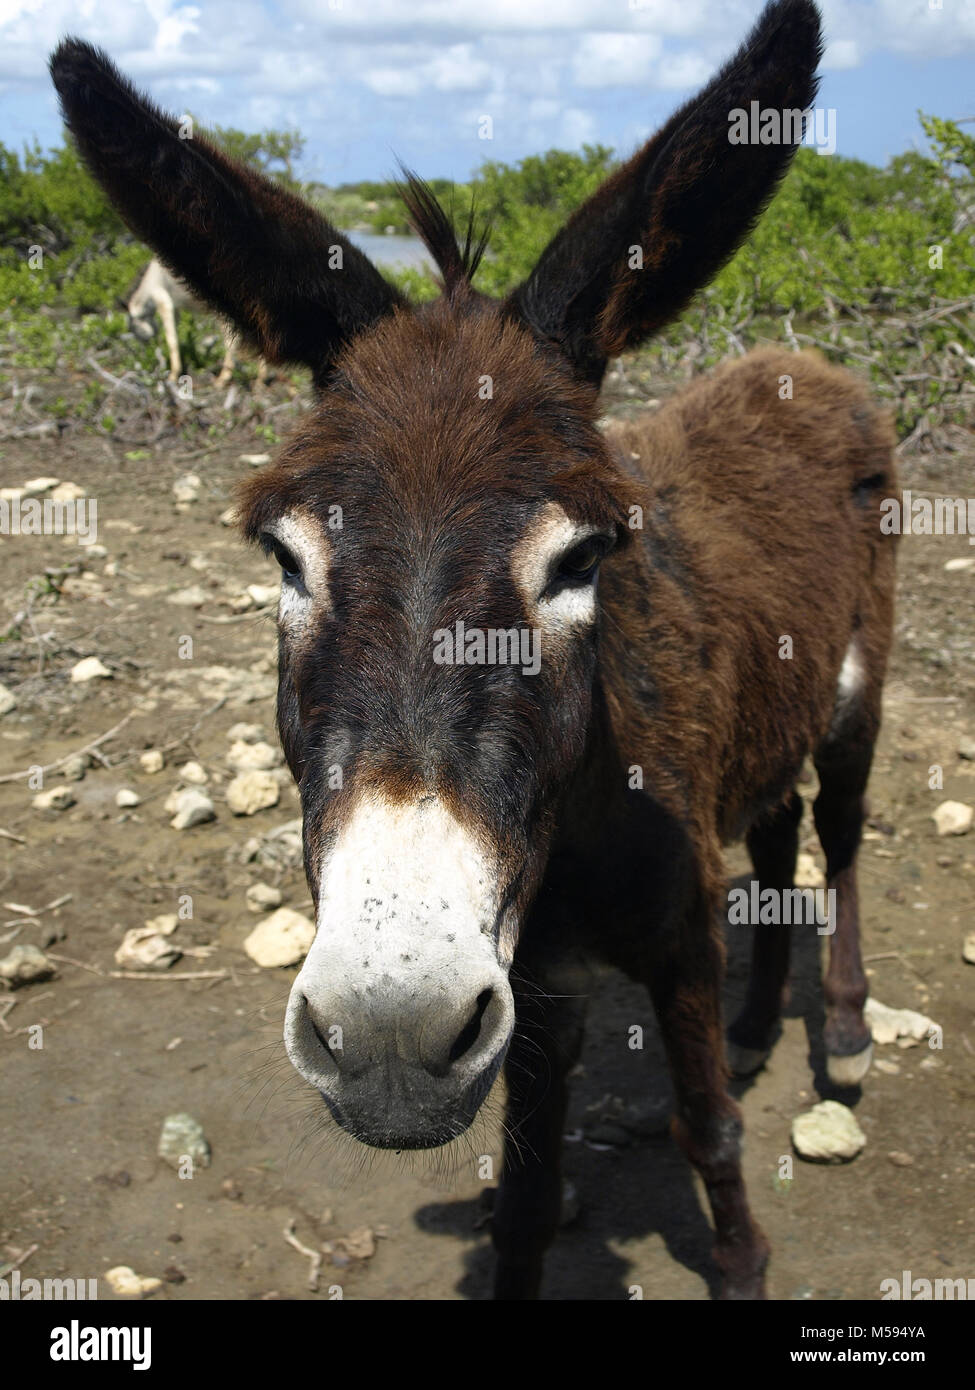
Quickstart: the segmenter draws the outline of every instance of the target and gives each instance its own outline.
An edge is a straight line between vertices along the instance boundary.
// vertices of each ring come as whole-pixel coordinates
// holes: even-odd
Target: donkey
[[[126,306],[131,329],[142,342],[148,341],[154,334],[154,316],[158,315],[168,351],[170,367],[169,379],[177,382],[183,371],[176,324],[176,310],[182,308],[199,309],[199,303],[180,281],[168,271],[158,258],[154,257],[147,266]],[[215,383],[219,389],[231,381],[236,358],[235,334],[224,322],[221,326],[224,345],[224,357]],[[257,379],[262,384],[266,379],[266,362],[261,358]]]
[[[729,113],[740,108],[807,110],[821,52],[818,9],[808,0],[777,0],[727,65],[569,219],[525,282],[499,303],[471,288],[484,243],[469,223],[463,246],[427,186],[409,175],[404,198],[443,278],[441,298],[413,308],[320,213],[202,140],[179,140],[176,126],[86,42],[64,41],[50,63],[67,122],[90,168],[134,230],[270,359],[309,366],[319,400],[272,465],[243,488],[243,531],[280,562],[278,724],[303,805],[305,869],[317,911],[317,934],[291,991],[284,1030],[288,1056],[343,1129],[367,1146],[399,1150],[435,1149],[468,1130],[504,1067],[510,1137],[492,1219],[498,1298],[537,1297],[544,1253],[559,1223],[566,1077],[581,1049],[587,961],[599,957],[647,985],[657,1015],[675,1090],[674,1135],[707,1186],[724,1297],[762,1298],[768,1245],[749,1209],[740,1167],[741,1112],[729,1096],[720,999],[727,892],[721,845],[745,834],[760,883],[784,890],[792,885],[800,810],[796,778],[811,753],[821,780],[814,814],[837,904],[826,985],[825,1043],[833,1078],[852,1084],[869,1066],[855,866],[892,621],[893,539],[880,533],[880,498],[894,486],[891,428],[856,381],[813,356],[762,350],[697,382],[643,424],[597,429],[597,394],[607,361],[671,321],[738,246],[790,163],[793,145],[729,143]],[[730,1029],[736,1067],[754,1071],[773,1046],[789,967],[789,931],[757,925],[749,995]],[[541,643],[541,663],[524,660],[523,634]]]

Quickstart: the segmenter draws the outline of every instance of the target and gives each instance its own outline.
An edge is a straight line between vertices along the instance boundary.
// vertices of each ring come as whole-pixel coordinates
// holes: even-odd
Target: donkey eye
[[[593,576],[599,564],[609,547],[608,539],[597,534],[583,540],[572,547],[560,560],[556,578],[565,582],[579,584],[586,582]]]
[[[301,581],[302,575],[300,562],[288,548],[275,536],[266,532],[260,536],[260,542],[266,553],[271,554],[281,568],[283,580],[289,583],[297,583]]]

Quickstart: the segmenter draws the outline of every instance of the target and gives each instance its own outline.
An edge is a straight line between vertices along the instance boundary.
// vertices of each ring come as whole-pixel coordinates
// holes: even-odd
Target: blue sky
[[[196,0],[0,0],[0,141],[15,148],[36,134],[45,145],[60,142],[60,125],[45,56],[63,34],[78,34],[105,47],[127,73],[172,111],[250,130],[293,125],[307,137],[304,176],[329,184],[394,174],[396,155],[425,175],[465,179],[485,157],[509,161],[553,147],[577,148],[586,140],[630,152],[730,54],[763,6],[760,0]],[[975,117],[975,0],[822,0],[828,45],[818,106],[835,108],[837,151],[878,163],[920,141],[917,109],[951,118]],[[491,117],[493,139],[483,139],[484,116]]]

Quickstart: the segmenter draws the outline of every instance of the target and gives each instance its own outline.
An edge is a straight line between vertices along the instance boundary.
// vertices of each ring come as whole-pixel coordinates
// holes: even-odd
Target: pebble
[[[863,1012],[864,1018],[871,1030],[873,1041],[879,1044],[888,1044],[903,1038],[909,1040],[907,1045],[912,1045],[928,1037],[931,1030],[937,1026],[933,1021],[920,1013],[909,1009],[892,1009],[872,997],[867,999]]]
[[[210,1167],[211,1150],[201,1124],[192,1116],[184,1111],[167,1116],[164,1121],[157,1149],[158,1156],[175,1168],[179,1168],[182,1160],[188,1156],[195,1166]]]
[[[839,1162],[852,1160],[865,1146],[866,1138],[849,1108],[830,1099],[819,1103],[793,1121],[791,1135],[793,1144],[800,1156],[812,1161],[827,1162]]]
[[[107,1271],[105,1277],[113,1292],[121,1296],[143,1297],[162,1287],[162,1281],[155,1277],[138,1275],[129,1266],[117,1266]]]
[[[194,789],[188,789],[178,793],[175,805],[175,814],[170,823],[173,829],[182,830],[214,820],[217,817],[213,803],[204,793]]]
[[[227,527],[233,526],[237,523],[238,515],[236,508],[231,506],[221,513],[219,519],[220,524]]]
[[[244,949],[248,956],[262,967],[271,968],[296,964],[301,961],[310,948],[315,935],[315,928],[310,919],[291,909],[282,907],[258,924],[244,941]]]
[[[22,944],[13,947],[6,957],[0,960],[0,978],[6,981],[12,989],[48,979],[55,973],[55,967],[38,947],[31,944]]]
[[[280,594],[280,587],[276,585],[270,585],[250,584],[245,591],[258,607],[270,606],[278,601]]]
[[[177,478],[173,484],[172,489],[175,500],[182,503],[191,503],[197,501],[202,485],[202,479],[197,475],[190,472]]]
[[[964,939],[962,950],[962,957],[968,963],[975,965],[975,932],[969,932]]]
[[[935,822],[938,836],[955,835],[961,835],[967,833],[971,828],[975,812],[971,806],[964,803],[949,800],[942,803],[933,814],[932,818]]]
[[[62,811],[75,804],[76,799],[74,794],[68,787],[58,786],[38,793],[32,799],[32,804],[35,809],[46,810]]]
[[[238,722],[231,726],[227,733],[227,738],[232,742],[256,743],[264,740],[265,732],[261,725],[242,722]]]
[[[957,572],[966,571],[975,567],[975,558],[969,557],[953,558],[946,562],[943,569],[947,572]]]
[[[964,736],[960,741],[958,747],[958,755],[965,760],[975,761],[975,738],[968,736]]]
[[[165,758],[163,753],[159,750],[148,750],[140,755],[139,762],[143,771],[148,774],[155,774],[163,770],[165,763]]]
[[[194,785],[205,785],[209,779],[207,772],[199,762],[191,760],[180,766],[177,770],[179,777],[182,782]]]
[[[199,584],[173,592],[167,596],[167,602],[173,605],[196,608],[202,607],[210,599],[207,593]]]
[[[825,876],[811,853],[802,852],[798,854],[794,881],[795,887],[813,889],[825,886]]]
[[[12,711],[17,706],[17,700],[11,691],[4,685],[0,683],[0,717]]]
[[[258,912],[278,907],[282,902],[282,893],[278,888],[262,883],[256,883],[249,886],[246,892],[246,900],[249,911]]]
[[[278,803],[280,795],[280,787],[276,778],[268,771],[252,770],[238,774],[228,785],[226,794],[228,807],[234,815],[253,815],[262,810],[271,808]]]
[[[894,1166],[901,1167],[913,1166],[914,1161],[913,1157],[908,1153],[901,1151],[892,1151],[887,1154],[888,1159]]]
[[[85,489],[74,482],[66,481],[55,487],[51,494],[52,499],[59,502],[76,501],[86,496]]]
[[[101,661],[97,656],[81,659],[71,670],[70,678],[73,683],[81,683],[100,678],[112,678],[112,673]]]
[[[128,788],[122,788],[116,793],[115,800],[116,805],[120,808],[127,808],[136,806],[140,804],[141,799],[137,793],[133,790]]]
[[[87,754],[76,754],[68,758],[61,766],[61,774],[66,780],[73,781],[83,780],[90,761]]]
[[[258,467],[263,466],[271,462],[271,455],[268,453],[254,454],[246,453],[239,455],[239,461],[253,467]]]
[[[23,492],[24,497],[31,497],[38,496],[58,486],[60,482],[59,478],[42,476],[25,482]]]
[[[119,967],[131,969],[165,969],[175,963],[181,956],[181,951],[167,941],[165,937],[148,928],[144,927],[131,929],[126,932],[122,942],[115,952],[114,958]]]
[[[239,740],[233,743],[227,756],[228,762],[236,771],[255,770],[268,770],[278,765],[281,761],[281,752],[266,742],[247,742]]]

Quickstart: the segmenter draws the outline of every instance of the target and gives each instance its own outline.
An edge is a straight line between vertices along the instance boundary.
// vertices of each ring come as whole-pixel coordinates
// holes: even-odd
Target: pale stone
[[[202,607],[209,599],[207,592],[198,584],[184,589],[173,592],[167,596],[167,602],[177,606],[196,608]]]
[[[793,1121],[791,1133],[793,1145],[801,1157],[815,1161],[838,1162],[852,1160],[865,1146],[866,1138],[850,1109],[830,1099],[819,1103]]]
[[[182,765],[177,769],[180,779],[185,783],[196,785],[205,785],[208,780],[208,774],[198,761],[191,760]]]
[[[122,942],[115,952],[114,959],[121,968],[130,969],[165,969],[179,959],[181,952],[167,941],[165,937],[146,927],[130,929],[126,932]]]
[[[95,679],[112,677],[112,673],[101,661],[98,657],[92,656],[81,660],[72,668],[70,678],[73,683],[83,683]]]
[[[236,771],[255,770],[268,770],[278,765],[281,761],[281,753],[269,743],[259,741],[252,743],[239,740],[232,744],[227,757],[228,762]]]
[[[816,889],[824,886],[825,882],[824,874],[817,864],[812,854],[802,852],[798,854],[794,883],[796,887],[806,889]]]
[[[253,770],[241,773],[232,780],[227,788],[227,805],[234,815],[253,815],[262,810],[271,808],[277,804],[280,796],[280,788],[277,780],[271,773],[264,771]]]
[[[51,494],[52,501],[65,502],[79,500],[86,496],[84,488],[74,482],[66,481],[55,487]]]
[[[32,798],[32,804],[35,809],[44,811],[49,810],[62,811],[75,804],[76,799],[74,793],[66,786],[61,785],[40,792]]]
[[[141,767],[144,772],[151,775],[160,772],[165,767],[165,757],[162,751],[158,750],[148,750],[140,755],[139,761]]]
[[[0,978],[6,981],[11,988],[15,988],[48,979],[54,974],[54,966],[37,946],[30,944],[21,944],[13,947],[6,957],[0,960]]]
[[[255,743],[264,740],[264,730],[261,725],[239,722],[231,726],[227,733],[227,738],[232,742],[242,741],[246,743]]]
[[[244,942],[244,950],[255,963],[266,968],[282,967],[297,964],[306,954],[314,940],[315,928],[310,919],[291,909],[282,907],[258,924]]]
[[[210,1167],[211,1150],[202,1126],[194,1117],[185,1112],[168,1115],[164,1121],[157,1150],[159,1157],[178,1170],[187,1157],[192,1161],[193,1167]]]
[[[267,453],[254,454],[246,453],[239,455],[239,461],[253,467],[258,467],[263,466],[271,462],[271,455]]]
[[[0,717],[12,711],[17,706],[17,700],[11,691],[4,685],[0,683]]]
[[[154,1277],[137,1275],[129,1266],[117,1266],[107,1271],[105,1277],[113,1292],[121,1296],[142,1297],[159,1289],[162,1285],[161,1279]]]
[[[59,478],[42,476],[25,482],[23,489],[23,496],[28,497],[38,496],[58,486],[60,482]]]
[[[201,479],[197,474],[188,473],[177,478],[173,484],[172,490],[175,500],[182,503],[192,503],[198,499],[202,483]]]
[[[282,893],[278,888],[262,883],[255,883],[248,887],[246,894],[247,905],[250,911],[257,912],[280,906],[282,899]]]
[[[175,815],[170,823],[173,829],[182,830],[214,820],[216,813],[212,801],[204,794],[194,789],[189,789],[179,793]]]
[[[931,1019],[918,1012],[908,1009],[893,1009],[872,998],[868,998],[864,1006],[863,1017],[870,1028],[874,1043],[889,1044],[905,1038],[910,1046],[928,1037],[932,1030],[938,1027]]]
[[[974,812],[972,806],[956,801],[949,800],[942,803],[934,812],[932,817],[936,826],[937,834],[941,836],[966,834],[970,830],[972,825]]]
[[[247,586],[246,592],[258,607],[264,607],[277,603],[280,592],[280,587],[276,585],[268,585],[252,584]]]
[[[141,799],[135,791],[129,788],[122,788],[116,793],[115,800],[116,805],[122,809],[133,807],[140,804]]]

